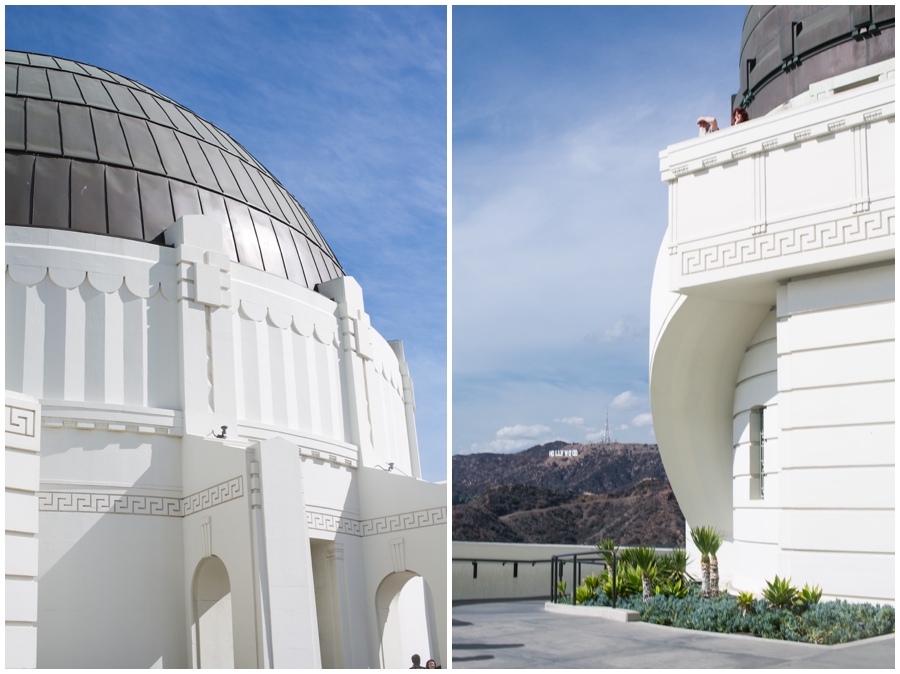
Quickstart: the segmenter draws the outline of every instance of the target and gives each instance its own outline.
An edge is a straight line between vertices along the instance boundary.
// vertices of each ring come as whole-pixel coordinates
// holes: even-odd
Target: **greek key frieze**
[[[334,515],[312,511],[307,511],[306,516],[307,524],[309,528],[314,530],[341,533],[357,536],[362,536],[360,521]]]
[[[893,215],[874,214],[804,226],[793,229],[761,234],[757,232],[750,238],[682,252],[682,274],[686,276],[727,267],[840,245],[844,245],[890,235],[889,221],[893,219]]]
[[[5,431],[8,433],[30,437],[35,437],[35,410],[6,405],[6,420]]]
[[[241,475],[227,481],[188,496],[182,499],[184,515],[186,516],[229,501],[239,498],[243,496],[243,479]]]
[[[313,530],[341,533],[357,536],[366,536],[390,533],[447,523],[447,507],[436,508],[387,516],[360,521],[334,515],[312,511],[306,511],[307,526]]]
[[[81,513],[146,515],[176,517],[183,517],[232,500],[243,496],[243,477],[240,476],[183,498],[149,495],[116,494],[81,492],[39,492],[39,510],[46,512],[77,512]]]
[[[39,496],[39,511],[94,513],[100,514],[111,513],[119,514],[152,515],[178,517],[182,517],[182,500],[178,498],[121,494],[85,493],[41,492]]]
[[[388,516],[361,521],[362,536],[384,534],[447,523],[447,511],[446,507],[436,508]]]

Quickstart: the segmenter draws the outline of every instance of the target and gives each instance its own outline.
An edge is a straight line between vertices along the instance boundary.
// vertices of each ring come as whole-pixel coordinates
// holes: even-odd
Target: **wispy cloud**
[[[626,338],[644,338],[648,334],[646,325],[645,325],[633,317],[628,316],[624,316],[617,319],[613,326],[601,332],[590,333],[584,337],[586,342],[596,344],[611,344]]]
[[[554,422],[559,423],[576,426],[580,426],[584,425],[584,419],[581,417],[572,416],[572,417],[554,419]]]
[[[473,443],[470,448],[470,452],[486,452],[505,453],[514,452],[538,444],[549,441],[551,428],[543,425],[518,425],[503,427],[496,432],[494,440],[486,443]]]
[[[641,427],[648,426],[652,425],[653,421],[651,413],[643,413],[645,414],[640,414],[634,417],[631,422],[634,426]]]
[[[531,426],[519,425],[500,428],[495,435],[499,438],[535,438],[549,432],[551,428],[541,425],[533,425]]]
[[[610,404],[610,407],[614,409],[628,409],[643,403],[645,400],[634,395],[632,391],[625,391],[614,398]]]

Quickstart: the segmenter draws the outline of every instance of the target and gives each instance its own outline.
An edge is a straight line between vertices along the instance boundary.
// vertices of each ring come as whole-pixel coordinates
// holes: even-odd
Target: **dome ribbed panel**
[[[268,171],[228,134],[166,97],[130,79],[90,65],[43,55],[6,51],[6,224],[68,229],[161,243],[163,230],[183,215],[204,214],[229,225],[233,240],[226,242],[234,261],[281,276],[308,287],[344,273],[336,257],[303,207]]]

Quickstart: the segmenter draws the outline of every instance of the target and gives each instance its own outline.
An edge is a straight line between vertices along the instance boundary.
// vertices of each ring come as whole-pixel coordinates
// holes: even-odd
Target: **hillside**
[[[452,456],[452,491],[454,504],[470,501],[491,487],[507,484],[527,484],[572,494],[590,493],[597,494],[619,491],[646,478],[667,479],[656,445],[614,443],[610,445],[594,444],[575,444],[559,441],[533,447],[515,454],[495,454],[487,453]],[[578,449],[578,457],[549,457],[549,449]]]
[[[532,448],[513,455],[485,454],[453,457],[453,540],[577,544],[593,544],[611,537],[622,545],[684,546],[685,521],[667,479],[655,445],[579,445],[557,442]],[[549,457],[549,449],[579,449],[579,457]]]
[[[453,540],[504,542],[579,544],[591,545],[610,537],[621,545],[653,545],[663,547],[684,547],[685,522],[670,486],[656,478],[646,478],[637,484],[613,494],[562,495],[552,491],[527,485],[506,485],[492,488],[474,501],[453,507]],[[535,490],[539,490],[544,504],[531,502]]]

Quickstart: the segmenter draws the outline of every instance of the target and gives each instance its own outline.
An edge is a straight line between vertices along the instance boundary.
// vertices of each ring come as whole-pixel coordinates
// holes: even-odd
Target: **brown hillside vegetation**
[[[653,445],[597,444],[584,445],[554,442],[509,455],[478,454],[453,457],[453,540],[468,541],[577,544],[592,544],[611,537],[620,545],[655,545],[661,547],[684,547],[685,521],[665,474],[657,447]],[[578,449],[578,457],[549,457],[549,450]]]
[[[515,454],[495,454],[487,453],[452,456],[452,488],[454,504],[470,501],[491,487],[507,484],[528,484],[573,494],[587,493],[600,494],[618,491],[649,477],[667,480],[656,445],[630,444],[575,444],[559,441],[533,447]],[[578,449],[578,457],[549,457],[549,449]]]
[[[648,477],[637,484],[612,494],[565,495],[530,485],[505,485],[492,488],[474,501],[453,507],[453,540],[501,542],[579,544],[591,545],[609,537],[621,545],[653,545],[661,547],[684,547],[685,522],[668,482]]]

